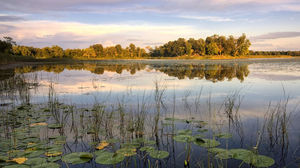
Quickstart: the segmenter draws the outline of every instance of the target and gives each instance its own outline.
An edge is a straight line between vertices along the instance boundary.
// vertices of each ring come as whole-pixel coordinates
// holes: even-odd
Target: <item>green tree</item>
[[[64,55],[64,50],[60,47],[61,46],[56,45],[52,46],[51,51],[51,57],[58,58],[62,58]]]
[[[247,55],[249,52],[249,48],[251,44],[249,40],[247,39],[245,34],[244,34],[238,38],[237,41],[236,47],[236,51],[235,55]]]
[[[83,57],[88,59],[95,58],[97,56],[95,50],[91,47],[84,49],[83,53]]]
[[[214,42],[209,43],[206,47],[206,54],[209,55],[217,55],[219,51],[218,45]]]
[[[89,47],[92,48],[93,48],[96,54],[96,57],[103,57],[104,55],[103,51],[104,49],[102,45],[103,44],[95,44]]]

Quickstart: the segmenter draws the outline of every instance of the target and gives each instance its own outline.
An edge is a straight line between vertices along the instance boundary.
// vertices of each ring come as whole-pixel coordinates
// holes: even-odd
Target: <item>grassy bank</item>
[[[293,56],[283,55],[253,55],[235,56],[235,57],[227,55],[216,55],[212,56],[208,55],[204,56],[196,55],[187,56],[189,55],[183,55],[185,56],[171,57],[150,57],[122,58],[108,58],[110,57],[98,58],[87,59],[79,58],[75,59],[67,58],[54,58],[38,59],[31,57],[25,57],[15,56],[10,59],[6,61],[1,61],[0,64],[1,67],[8,66],[13,64],[28,63],[66,63],[82,61],[107,60],[126,60],[157,59],[178,60],[190,59],[201,60],[215,60],[228,59],[226,60],[235,59],[241,59],[262,58],[297,58]]]

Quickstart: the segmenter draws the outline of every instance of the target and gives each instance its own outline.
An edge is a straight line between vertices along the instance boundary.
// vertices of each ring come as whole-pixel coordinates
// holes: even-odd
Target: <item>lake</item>
[[[87,167],[271,167],[298,167],[300,163],[300,113],[298,105],[300,101],[300,59],[291,58],[287,59],[255,59],[233,60],[121,60],[81,61],[70,63],[38,63],[0,67],[0,106],[2,118],[0,120],[0,162],[0,166],[20,166]],[[14,158],[25,158],[25,163],[17,164]]]

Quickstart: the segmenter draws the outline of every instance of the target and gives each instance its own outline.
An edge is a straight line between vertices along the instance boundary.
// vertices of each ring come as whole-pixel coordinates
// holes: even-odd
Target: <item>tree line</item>
[[[105,47],[101,44],[95,44],[83,49],[64,49],[58,45],[54,45],[50,47],[39,48],[28,46],[17,45],[15,41],[10,37],[3,37],[3,40],[0,39],[0,61],[5,63],[16,58],[23,58],[27,57],[35,59],[60,58],[81,59],[130,59],[156,57],[167,57],[190,56],[195,55],[199,56],[214,55],[228,55],[232,56],[253,55],[283,55],[300,56],[300,51],[250,51],[249,48],[251,44],[249,39],[247,39],[244,33],[240,37],[236,38],[232,36],[228,36],[228,37],[216,35],[210,36],[205,39],[197,39],[191,38],[187,40],[183,38],[168,42],[160,46],[156,46],[155,48],[147,47],[147,49],[136,47],[133,43],[124,48],[119,44],[114,46]]]
[[[137,48],[134,44],[130,44],[128,47],[124,48],[120,45],[119,44],[115,46],[103,47],[102,44],[95,44],[83,49],[68,49],[64,50],[61,46],[55,45],[51,47],[37,48],[25,46],[14,46],[12,47],[12,51],[14,55],[29,56],[36,58],[64,58],[81,59],[85,59],[108,58],[138,58],[147,57],[148,55],[145,49],[138,47]]]
[[[232,56],[247,55],[249,51],[250,43],[249,39],[247,39],[245,34],[237,38],[235,38],[232,36],[227,37],[223,36],[215,35],[207,37],[205,40],[201,38],[199,39],[190,38],[189,41],[183,38],[179,38],[179,39],[174,41],[170,41],[163,45],[150,50],[150,55],[153,57],[175,57],[185,55],[198,55],[202,56],[207,55],[230,55]]]
[[[296,56],[300,56],[300,51],[251,51],[250,49],[249,55],[271,55],[269,56],[276,55],[283,55]]]

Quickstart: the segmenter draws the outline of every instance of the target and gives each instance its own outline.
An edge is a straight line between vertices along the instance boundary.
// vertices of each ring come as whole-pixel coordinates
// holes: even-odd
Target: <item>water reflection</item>
[[[121,144],[126,143],[131,143],[141,138],[155,141],[155,149],[168,151],[170,155],[167,159],[158,161],[139,151],[136,160],[137,167],[183,167],[186,160],[188,167],[205,167],[209,165],[235,167],[239,166],[241,162],[231,159],[225,162],[220,162],[204,149],[192,143],[183,144],[173,140],[180,129],[191,130],[193,136],[199,135],[220,141],[220,148],[242,148],[252,150],[275,159],[277,163],[272,167],[296,166],[299,155],[299,131],[300,126],[297,121],[299,117],[299,111],[292,111],[299,101],[300,90],[296,88],[300,83],[299,78],[300,74],[298,70],[300,63],[292,65],[285,62],[280,63],[283,72],[293,74],[294,78],[284,84],[285,92],[290,96],[287,103],[287,98],[282,94],[283,80],[268,80],[267,74],[276,74],[277,69],[269,69],[270,65],[277,64],[272,62],[263,63],[247,62],[204,63],[200,62],[142,62],[119,63],[103,62],[90,63],[35,65],[19,67],[11,70],[3,70],[1,85],[1,108],[1,113],[10,117],[3,119],[0,124],[6,122],[11,123],[17,117],[18,122],[24,119],[24,114],[17,110],[13,111],[4,110],[7,106],[3,100],[10,100],[14,105],[23,104],[26,109],[28,104],[33,110],[28,110],[29,117],[46,116],[47,123],[56,123],[61,127],[54,131],[50,131],[43,137],[61,135],[66,136],[67,140],[63,150],[64,154],[79,151],[95,151],[94,144],[104,140],[115,138],[119,139]],[[232,134],[232,139],[222,139],[216,135],[224,132]],[[134,166],[132,160],[128,161],[119,167]],[[89,167],[95,167],[100,166],[93,161],[85,164]],[[120,144],[116,144],[107,150],[117,151]],[[160,83],[155,83],[157,76],[161,77]],[[175,121],[169,120],[166,118],[176,118],[181,120]],[[282,67],[291,67],[290,71]],[[250,167],[244,163],[243,167]],[[292,118],[289,114],[295,114]],[[10,130],[16,126],[12,125]],[[107,91],[104,95],[103,90]]]
[[[47,65],[26,66],[17,68],[12,73],[1,76],[6,79],[9,75],[13,76],[15,72],[16,73],[27,73],[41,71],[59,73],[63,72],[65,70],[84,70],[89,71],[92,73],[101,75],[105,72],[114,72],[121,75],[123,71],[127,71],[132,75],[136,74],[136,72],[143,70],[149,71],[154,70],[165,73],[170,76],[175,77],[179,79],[186,79],[184,78],[192,79],[196,78],[201,79],[205,79],[213,82],[224,81],[225,79],[230,80],[234,78],[238,79],[242,82],[249,74],[248,64],[239,64],[235,63],[227,64],[197,64],[193,65],[187,64],[175,64],[177,65],[169,64],[158,64],[136,63],[129,63],[125,64],[123,63],[117,64],[93,63],[95,64],[87,63],[78,63],[74,64]],[[3,70],[3,74],[7,73]]]

